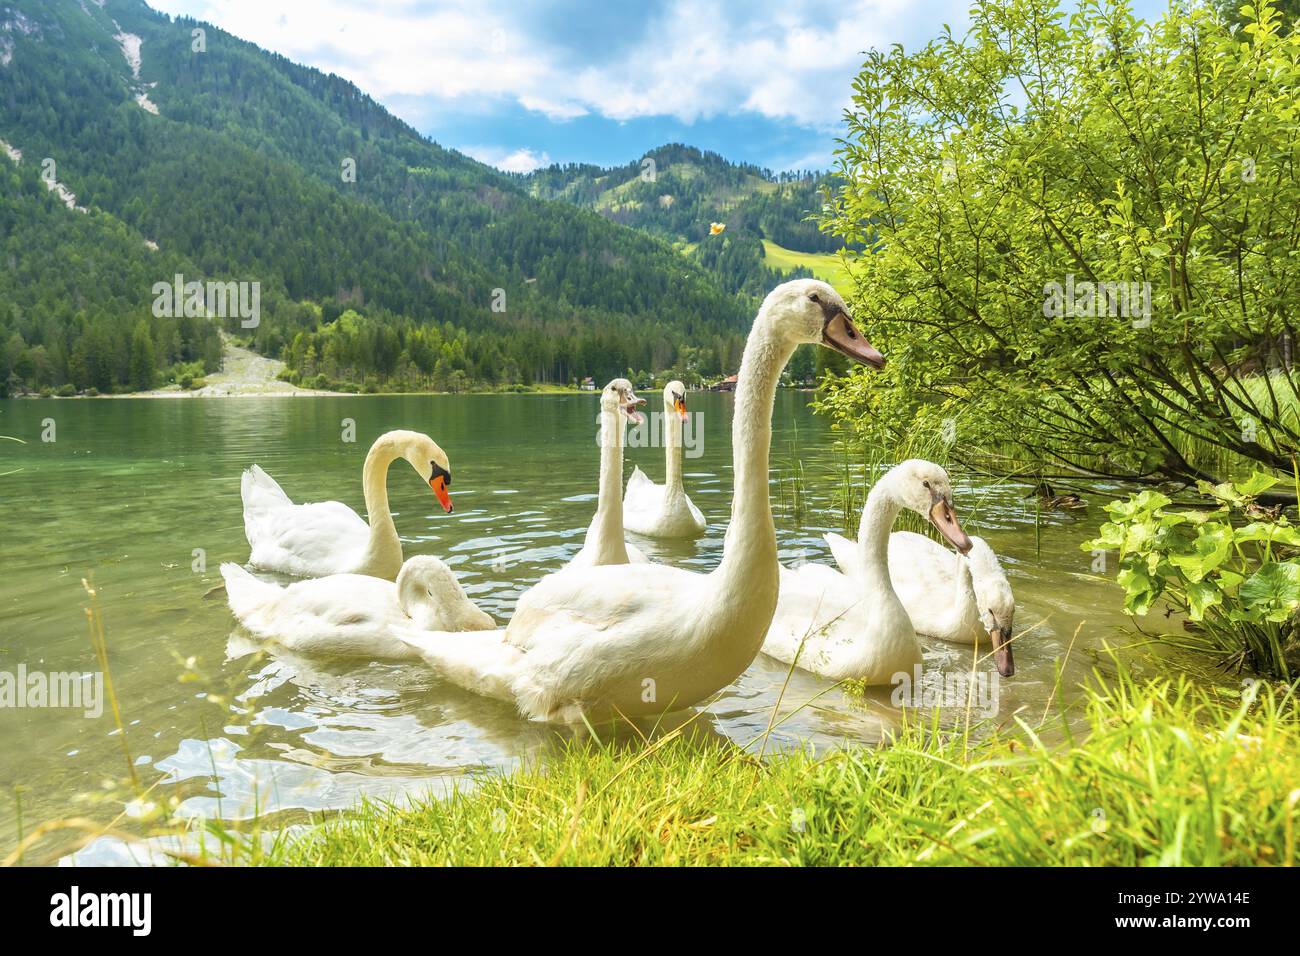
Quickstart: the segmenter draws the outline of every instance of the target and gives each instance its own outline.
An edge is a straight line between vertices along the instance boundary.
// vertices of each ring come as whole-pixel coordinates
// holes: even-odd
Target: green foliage
[[[1300,771],[1300,725],[1292,692],[1258,683],[1241,693],[1197,691],[1186,679],[1136,684],[1122,677],[1116,684],[1088,691],[1076,728],[1035,726],[1022,714],[980,739],[911,721],[885,748],[839,748],[818,756],[802,752],[762,761],[736,746],[703,746],[674,732],[642,745],[572,744],[544,765],[476,780],[474,790],[399,806],[368,802],[254,857],[253,862],[288,865],[713,865],[1252,866],[1296,863],[1296,779]]]
[[[1085,0],[1067,17],[1053,0],[977,2],[968,35],[945,34],[917,51],[870,52],[857,81],[841,163],[844,178],[827,225],[847,241],[872,245],[854,266],[857,314],[866,333],[891,359],[888,375],[855,373],[828,402],[828,409],[872,441],[920,422],[957,419],[961,455],[1005,474],[1024,467],[1149,481],[1164,477],[1189,482],[1251,465],[1287,471],[1300,443],[1293,410],[1300,399],[1300,377],[1292,368],[1294,304],[1300,294],[1300,234],[1293,226],[1299,201],[1300,35],[1281,36],[1276,10],[1245,8],[1248,22],[1239,36],[1206,6],[1175,7],[1149,28],[1124,5]]]
[[[1246,667],[1272,677],[1291,678],[1300,663],[1300,638],[1297,615],[1300,605],[1300,529],[1283,517],[1234,523],[1233,519],[1253,510],[1253,501],[1276,483],[1276,479],[1258,472],[1245,482],[1213,485],[1202,481],[1200,490],[1220,503],[1213,511],[1171,510],[1171,498],[1151,489],[1106,506],[1111,520],[1102,525],[1098,537],[1083,544],[1082,550],[1118,552],[1118,583],[1125,588],[1125,611],[1142,617],[1160,600],[1193,623],[1188,645],[1216,653],[1238,668]]]

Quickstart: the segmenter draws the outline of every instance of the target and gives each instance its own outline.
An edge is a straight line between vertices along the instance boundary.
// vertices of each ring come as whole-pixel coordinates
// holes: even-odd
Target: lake
[[[297,658],[239,636],[222,594],[211,595],[221,561],[247,559],[239,491],[241,470],[256,461],[297,501],[339,499],[363,512],[360,467],[372,439],[393,427],[426,431],[448,452],[454,476],[454,514],[444,514],[427,488],[401,460],[389,472],[390,501],[406,554],[438,554],[456,570],[471,597],[503,623],[526,587],[576,554],[595,506],[598,459],[595,394],[563,395],[370,396],[127,400],[29,400],[0,402],[0,432],[28,443],[0,442],[5,527],[0,545],[0,671],[98,671],[88,633],[82,577],[93,581],[107,637],[111,673],[126,729],[125,749],[109,712],[95,718],[60,709],[0,709],[0,859],[15,847],[18,832],[47,820],[82,816],[134,830],[127,754],[151,801],[184,815],[285,825],[371,797],[391,797],[466,784],[476,775],[541,757],[575,731],[523,721],[508,706],[458,691],[418,664],[349,664]],[[1016,676],[998,684],[998,719],[1022,709],[1036,721],[1063,666],[1065,696],[1100,661],[1101,642],[1132,643],[1116,587],[1091,573],[1089,556],[1078,549],[1102,519],[1099,499],[1084,515],[1045,512],[1035,535],[1035,504],[1026,486],[975,487],[958,481],[956,504],[966,530],[984,535],[1002,556],[1017,596]],[[787,677],[786,666],[760,656],[742,677],[707,704],[697,732],[761,749],[877,742],[901,718],[886,689],[856,698],[803,671]],[[845,528],[836,495],[844,458],[827,423],[811,413],[808,394],[784,391],[777,396],[772,457],[773,497],[782,561],[830,561],[821,534]],[[631,537],[653,559],[707,572],[718,563],[731,500],[730,394],[690,394],[700,454],[685,461],[686,488],[711,525],[698,542],[672,545]],[[625,475],[636,464],[662,482],[664,457],[660,448],[628,448]],[[102,839],[79,856],[87,862],[125,860],[123,844]],[[76,843],[72,835],[45,841],[27,862],[52,862]],[[803,461],[803,508],[794,512],[788,479],[795,458]],[[927,645],[927,658],[951,663],[969,658],[969,648]],[[355,442],[344,442],[344,420],[355,422]]]

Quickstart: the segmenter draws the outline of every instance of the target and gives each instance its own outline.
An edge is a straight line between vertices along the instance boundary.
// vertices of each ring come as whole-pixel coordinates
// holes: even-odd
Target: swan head
[[[451,568],[438,558],[426,554],[408,558],[402,566],[396,581],[400,606],[416,625],[425,630],[446,631],[461,629],[458,623],[467,606],[473,606]]]
[[[432,490],[445,512],[452,513],[453,507],[449,493],[452,478],[448,459],[442,449],[428,436],[417,432],[397,433],[402,436],[402,455]]]
[[[972,541],[959,524],[953,505],[951,481],[946,470],[934,463],[920,459],[909,459],[892,468],[886,479],[899,503],[927,518],[948,542],[964,555],[971,551]]]
[[[684,424],[688,420],[685,397],[686,389],[682,382],[675,380],[670,382],[665,386],[663,394],[665,414],[669,416],[675,413]]]
[[[623,378],[613,379],[601,393],[601,406],[604,411],[619,411],[624,415],[635,425],[645,421],[638,408],[645,404],[645,400],[636,396],[631,382]]]
[[[995,554],[986,542],[978,536],[971,536],[972,548],[967,557],[971,567],[973,588],[982,624],[989,636],[993,647],[995,663],[1002,677],[1014,676],[1015,668],[1011,642],[1015,611],[1015,599],[1004,571]]]
[[[839,351],[854,361],[876,369],[884,368],[885,360],[853,323],[844,300],[828,283],[814,279],[798,279],[779,284],[765,298],[760,314],[765,314],[775,329],[793,344],[814,343]]]

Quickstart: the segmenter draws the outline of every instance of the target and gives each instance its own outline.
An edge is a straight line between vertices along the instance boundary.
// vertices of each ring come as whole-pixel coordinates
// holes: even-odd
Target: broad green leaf
[[[1190,620],[1199,621],[1203,619],[1205,611],[1210,607],[1222,604],[1223,594],[1214,584],[1208,581],[1202,581],[1188,585],[1187,593]]]
[[[1244,482],[1234,483],[1233,487],[1239,495],[1245,498],[1253,498],[1279,483],[1280,479],[1260,472],[1255,472]]]
[[[1241,585],[1238,593],[1245,609],[1257,609],[1271,615],[1275,612],[1284,612],[1283,616],[1300,606],[1300,564],[1292,562],[1270,562],[1265,564]]]

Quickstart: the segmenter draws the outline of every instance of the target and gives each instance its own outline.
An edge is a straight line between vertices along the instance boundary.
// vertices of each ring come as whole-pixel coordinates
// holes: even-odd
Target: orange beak
[[[450,513],[454,510],[446,485],[444,475],[438,475],[429,480],[429,484],[434,493],[445,512]]]
[[[674,407],[681,421],[684,423],[688,421],[688,417],[686,407],[684,400],[678,400],[674,402]]]

